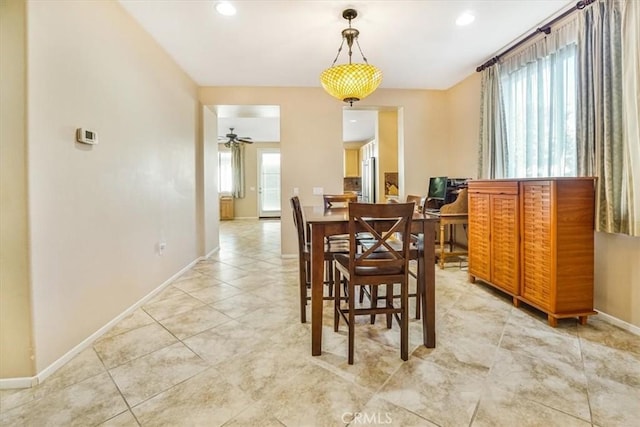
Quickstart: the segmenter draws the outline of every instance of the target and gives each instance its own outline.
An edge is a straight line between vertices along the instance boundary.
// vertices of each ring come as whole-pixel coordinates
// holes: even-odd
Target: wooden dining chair
[[[346,207],[349,203],[357,201],[357,193],[346,193],[344,194],[338,194],[334,195],[330,194],[324,194],[323,197],[324,208],[329,209],[337,207]]]
[[[407,195],[406,197],[406,201],[407,203],[411,203],[411,202],[415,203],[415,209],[419,211],[422,207],[422,198],[421,196],[413,195]]]
[[[343,277],[346,282],[346,299],[341,296],[341,286],[336,286],[334,298],[334,331],[338,331],[341,316],[346,322],[348,327],[348,363],[353,365],[354,353],[355,316],[385,314],[388,328],[392,327],[393,317],[400,323],[400,351],[402,360],[408,360],[408,277],[410,253],[410,234],[411,222],[414,210],[414,203],[376,204],[349,203],[349,254],[335,254],[335,282],[342,283]],[[377,298],[372,300],[371,307],[355,307],[355,287],[371,286],[376,287],[386,285],[384,304],[381,308]],[[374,237],[370,245],[362,246],[356,235],[363,230],[369,232]],[[394,305],[394,284],[400,285],[400,306]],[[360,245],[362,251],[356,252]]]
[[[345,193],[343,194],[338,194],[334,195],[330,194],[323,194],[323,205],[325,210],[328,210],[338,208],[346,208],[350,202],[357,202],[357,193]],[[342,240],[348,240],[348,234],[338,234],[336,235],[327,236],[327,241]]]
[[[294,224],[296,226],[298,243],[299,261],[299,284],[300,306],[300,315],[301,323],[306,323],[306,305],[310,298],[309,292],[311,279],[311,263],[309,234],[305,223],[301,206],[298,196],[294,196],[289,200],[292,208]],[[333,300],[334,284],[333,263],[334,259],[334,255],[340,253],[344,254],[348,253],[349,248],[349,244],[348,240],[326,241],[324,249],[325,271],[326,278],[325,283],[328,287],[328,296],[323,297],[328,300]]]
[[[414,210],[421,212],[423,199],[421,196],[415,195],[406,195],[406,202],[415,204]],[[415,318],[420,320],[421,312],[419,301],[421,289],[418,285],[416,288],[416,292],[409,294],[409,297],[416,297],[415,312]],[[376,289],[375,287],[368,290],[363,288],[363,289],[360,293],[360,303],[363,303],[364,296],[368,296],[370,300],[378,298]],[[411,250],[411,259],[416,259],[419,255],[418,244],[420,242],[417,236],[413,236]],[[366,239],[371,239],[371,236],[368,236],[364,233],[360,233],[360,240],[366,244]],[[417,280],[418,278],[416,273],[410,271],[409,274]],[[390,199],[388,203],[398,203],[397,199]],[[371,315],[371,324],[375,323],[375,315]]]

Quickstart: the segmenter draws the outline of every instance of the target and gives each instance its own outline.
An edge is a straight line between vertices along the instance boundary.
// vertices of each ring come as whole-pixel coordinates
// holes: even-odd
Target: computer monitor
[[[447,191],[447,177],[431,177],[429,181],[429,185],[427,198],[433,200],[444,201],[446,197]]]

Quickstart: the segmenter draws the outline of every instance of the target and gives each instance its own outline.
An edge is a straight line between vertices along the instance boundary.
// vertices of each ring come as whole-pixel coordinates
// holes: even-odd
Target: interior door
[[[280,153],[279,149],[258,149],[258,205],[259,217],[263,218],[276,217],[280,217],[281,213],[280,170]]]

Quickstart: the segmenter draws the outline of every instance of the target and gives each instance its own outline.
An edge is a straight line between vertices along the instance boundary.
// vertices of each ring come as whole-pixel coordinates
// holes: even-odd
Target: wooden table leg
[[[419,279],[423,285],[422,298],[422,305],[423,335],[424,345],[429,348],[435,348],[436,344],[435,327],[435,252],[433,243],[435,239],[435,231],[432,223],[425,221],[423,224],[423,232],[424,240],[421,264],[419,260],[418,270],[419,274]]]
[[[312,224],[311,229],[312,233],[311,238],[311,336],[312,356],[320,355],[322,351],[322,326],[323,304],[324,260],[324,226],[320,224]]]

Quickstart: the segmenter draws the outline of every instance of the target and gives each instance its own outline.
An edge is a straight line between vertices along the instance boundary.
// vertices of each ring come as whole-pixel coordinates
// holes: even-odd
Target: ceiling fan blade
[[[236,142],[237,141],[245,143],[251,144],[254,142],[250,139],[252,138],[241,137],[243,138],[236,138]]]

